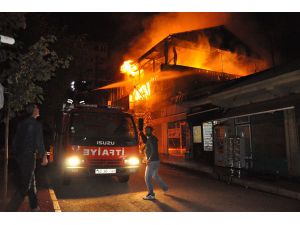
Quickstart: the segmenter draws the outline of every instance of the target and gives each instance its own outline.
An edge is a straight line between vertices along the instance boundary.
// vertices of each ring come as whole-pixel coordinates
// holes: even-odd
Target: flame
[[[150,88],[150,81],[149,81],[142,83],[143,82],[144,74],[144,70],[139,70],[138,64],[136,63],[132,60],[125,60],[120,69],[121,73],[122,73],[127,75],[126,80],[122,83],[128,83],[127,87],[133,87],[133,91],[130,93],[129,98],[131,103],[138,101],[149,99],[151,93]]]
[[[133,57],[140,56],[150,49],[159,42],[170,34],[186,31],[193,30],[226,24],[231,20],[232,14],[228,13],[224,13],[202,12],[173,12],[169,13],[160,13],[153,16],[143,21],[144,28],[144,32],[138,36],[130,43],[131,47],[126,57]]]
[[[160,13],[153,16],[144,21],[144,32],[130,43],[131,46],[129,52],[127,53],[127,57],[136,57],[142,55],[166,37],[171,34],[221,25],[224,25],[239,36],[242,32],[240,28],[242,26],[244,30],[243,21],[237,22],[238,15],[231,13],[193,13],[187,12],[181,13],[175,12],[173,13]],[[269,66],[267,59],[253,59],[239,54],[239,48],[236,52],[232,52],[216,49],[210,46],[207,38],[201,37],[196,45],[198,49],[192,49],[176,47],[178,56],[177,64],[187,66],[215,71],[228,73],[243,76],[248,75],[265,69]],[[172,58],[172,51],[170,50],[170,58]],[[246,43],[248,43],[246,38]]]
[[[126,62],[125,60],[120,69],[121,73],[128,75],[130,77],[134,77],[138,75],[139,75],[139,71],[138,66],[133,60],[127,60]]]
[[[174,64],[202,69],[210,71],[222,72],[239,76],[245,76],[262,70],[267,68],[268,64],[267,60],[252,58],[244,54],[244,50],[237,47],[233,50],[229,51],[218,49],[210,45],[208,37],[202,36],[192,43],[182,41],[179,46],[176,41],[169,46],[168,57],[170,65]],[[161,13],[152,17],[144,23],[145,28],[143,33],[130,43],[130,49],[125,57],[134,58],[139,57],[169,35],[176,33],[222,25],[226,26],[232,23],[233,14],[225,13]],[[151,93],[152,81],[161,81],[191,75],[187,72],[177,72],[173,71],[169,74],[165,74],[161,71],[156,74],[157,69],[160,63],[164,63],[163,58],[158,58],[152,67],[151,61],[148,65],[142,61],[140,65],[133,60],[125,60],[120,69],[121,73],[125,74],[125,81],[129,83],[126,87],[130,103],[146,100],[150,100],[152,104],[161,97],[155,92]],[[153,85],[152,89],[156,89],[155,85]]]
[[[146,83],[139,86],[141,87],[136,87],[130,95],[129,98],[130,102],[134,102],[142,100],[146,100],[150,98],[151,95],[150,82],[148,82]]]
[[[208,70],[233,74],[240,76],[245,76],[254,73],[267,67],[267,61],[263,60],[251,58],[244,55],[224,50],[217,49],[211,46],[208,41],[207,38],[203,37],[195,49],[192,49],[180,47],[176,47],[177,55],[177,64],[187,66],[204,69]],[[172,52],[168,54],[172,56]]]

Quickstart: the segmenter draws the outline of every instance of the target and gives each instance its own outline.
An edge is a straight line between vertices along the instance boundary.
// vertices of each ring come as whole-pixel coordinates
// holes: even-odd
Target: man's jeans
[[[152,161],[146,166],[145,175],[145,181],[147,186],[148,192],[148,194],[150,194],[154,195],[152,181],[152,177],[156,180],[161,189],[165,191],[168,190],[168,186],[166,184],[158,174],[158,170],[160,165],[160,161]]]
[[[31,165],[29,166],[25,166],[16,171],[18,176],[19,182],[17,189],[11,199],[7,206],[6,211],[13,212],[19,211],[18,210],[26,195],[28,195],[31,209],[37,208],[38,204],[37,193],[35,175],[34,171]]]

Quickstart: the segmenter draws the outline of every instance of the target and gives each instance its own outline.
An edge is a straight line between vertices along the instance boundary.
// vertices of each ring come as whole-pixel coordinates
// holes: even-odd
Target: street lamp
[[[2,35],[0,35],[0,43],[2,43],[12,45],[15,43],[15,39],[11,37]],[[0,108],[1,110],[4,104],[4,88],[0,82]]]
[[[15,43],[15,39],[14,38],[2,35],[0,35],[0,43],[5,43],[6,44],[13,45]]]

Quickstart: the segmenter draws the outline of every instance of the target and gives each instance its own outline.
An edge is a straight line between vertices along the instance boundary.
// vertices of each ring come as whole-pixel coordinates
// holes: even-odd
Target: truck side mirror
[[[144,119],[143,118],[139,118],[138,121],[138,127],[139,131],[143,131],[144,125]]]

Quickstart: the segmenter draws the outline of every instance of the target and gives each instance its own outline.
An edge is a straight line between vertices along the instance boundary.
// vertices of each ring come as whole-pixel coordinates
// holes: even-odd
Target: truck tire
[[[129,181],[130,176],[128,175],[124,175],[122,176],[118,176],[117,178],[120,183],[125,183]]]

